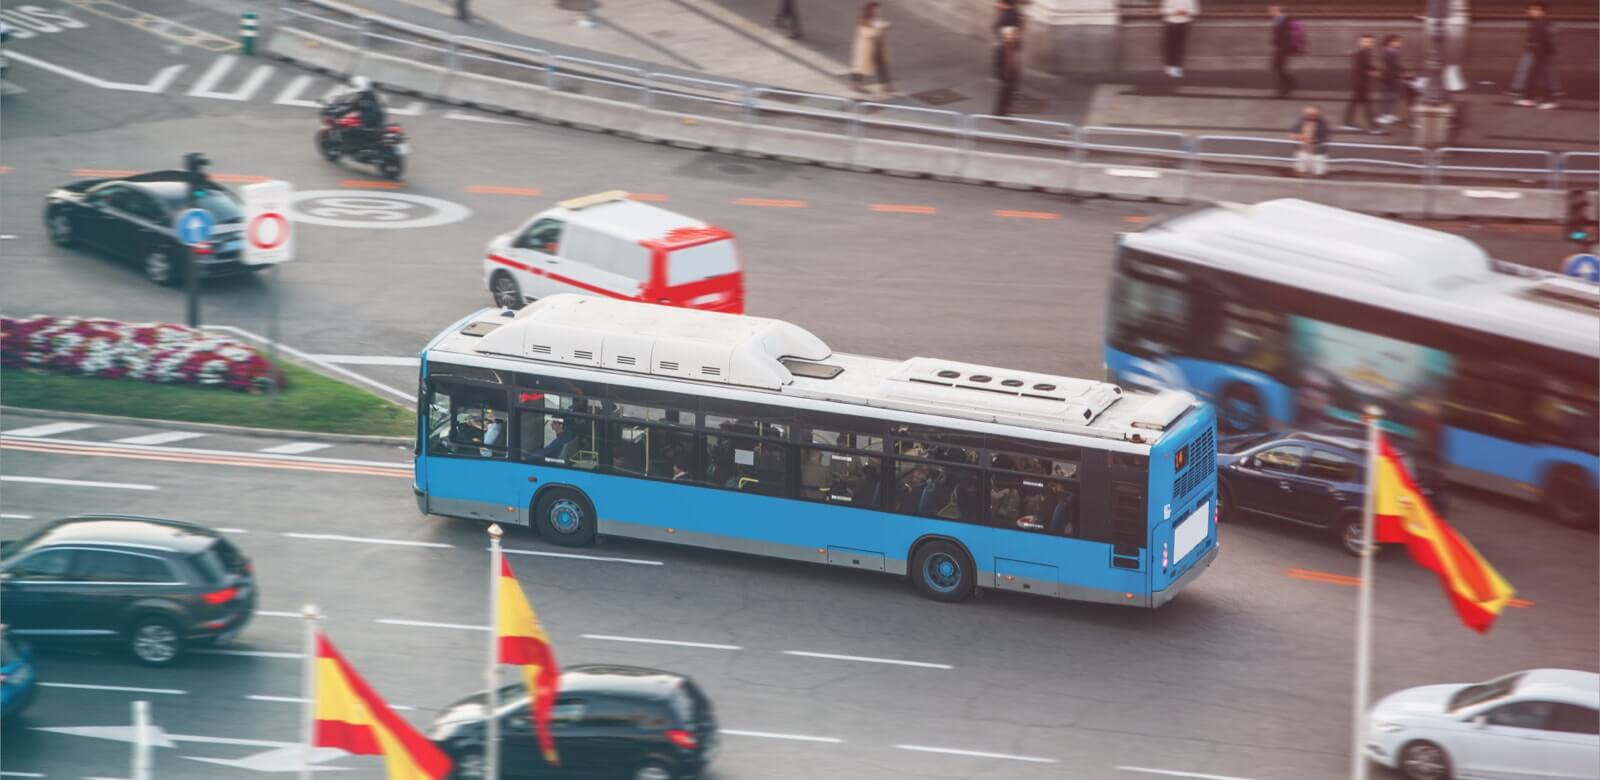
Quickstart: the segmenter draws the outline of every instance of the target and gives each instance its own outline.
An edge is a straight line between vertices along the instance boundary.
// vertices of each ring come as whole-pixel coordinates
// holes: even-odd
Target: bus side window
[[[449,440],[451,433],[451,398],[449,388],[441,383],[432,382],[427,406],[428,422],[426,450],[429,455],[450,455]]]

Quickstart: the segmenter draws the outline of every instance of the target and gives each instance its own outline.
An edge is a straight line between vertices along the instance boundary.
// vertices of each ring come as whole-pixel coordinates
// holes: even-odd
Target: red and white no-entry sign
[[[288,182],[276,179],[244,186],[241,190],[244,198],[246,224],[243,262],[248,265],[261,265],[281,263],[293,259],[293,226],[287,216],[292,189]]]

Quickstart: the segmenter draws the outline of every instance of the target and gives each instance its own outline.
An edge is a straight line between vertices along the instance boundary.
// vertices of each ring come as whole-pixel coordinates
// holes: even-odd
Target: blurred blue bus
[[[1132,387],[1188,389],[1215,403],[1222,432],[1359,424],[1360,409],[1374,403],[1385,409],[1384,428],[1408,441],[1407,448],[1457,481],[1544,503],[1554,520],[1591,529],[1596,523],[1597,447],[1600,437],[1600,285],[1493,261],[1479,246],[1459,236],[1287,198],[1246,206],[1223,204],[1155,223],[1119,237],[1109,307],[1105,360],[1109,379]]]
[[[980,587],[1151,608],[1169,600],[1208,567],[1216,555],[1214,412],[1188,393],[1130,394],[1104,383],[924,358],[896,361],[836,353],[814,335],[792,324],[769,319],[566,295],[543,299],[520,312],[482,310],[453,325],[429,343],[422,357],[414,492],[424,513],[530,525],[552,543],[583,546],[600,534],[684,544],[907,576],[928,598],[958,602]]]

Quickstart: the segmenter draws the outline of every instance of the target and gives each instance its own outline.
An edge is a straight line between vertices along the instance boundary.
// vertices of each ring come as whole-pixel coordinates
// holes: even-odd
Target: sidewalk
[[[345,0],[369,11],[453,34],[465,34],[687,76],[876,100],[852,91],[848,84],[849,56],[858,0],[796,0],[805,37],[794,41],[772,24],[775,0],[471,0],[472,23],[454,19],[454,0]],[[1124,73],[1095,83],[1028,72],[1015,107],[1020,117],[1072,123],[1165,129],[1184,133],[1283,137],[1302,104],[1317,103],[1336,126],[1347,94],[1343,72],[1299,72],[1302,89],[1291,101],[1270,99],[1270,77],[1264,72],[1192,72],[1181,81],[1156,73]],[[992,110],[994,83],[988,78],[991,51],[988,40],[969,37],[891,7],[888,58],[897,94],[885,102],[984,114]],[[1594,151],[1600,138],[1596,78],[1563,84],[1568,94],[1559,110],[1541,111],[1516,107],[1486,79],[1508,79],[1509,74],[1469,73],[1474,86],[1457,100],[1465,106],[1466,125],[1457,142],[1461,146]],[[1336,131],[1336,141],[1409,145],[1410,132],[1403,126],[1387,137]]]

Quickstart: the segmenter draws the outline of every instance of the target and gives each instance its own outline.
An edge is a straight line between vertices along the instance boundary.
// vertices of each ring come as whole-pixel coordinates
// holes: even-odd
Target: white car
[[[1399,691],[1380,700],[1369,713],[1364,750],[1369,759],[1385,767],[1395,768],[1412,780],[1600,780],[1600,675],[1590,672],[1555,669],[1536,669],[1518,672],[1483,683],[1431,685]]]

